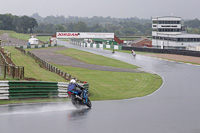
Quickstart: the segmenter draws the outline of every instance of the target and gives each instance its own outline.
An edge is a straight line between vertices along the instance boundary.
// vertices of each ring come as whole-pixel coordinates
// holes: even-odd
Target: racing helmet
[[[73,78],[72,80],[71,78],[70,83],[76,83],[76,82]]]

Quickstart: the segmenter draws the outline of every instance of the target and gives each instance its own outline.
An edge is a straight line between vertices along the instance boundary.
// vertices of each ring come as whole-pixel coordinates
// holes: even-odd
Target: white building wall
[[[163,32],[165,33],[161,32],[158,32],[152,31],[152,36],[159,36],[157,35],[162,36],[174,35],[181,34],[180,32]]]
[[[152,39],[152,44],[155,44],[152,46],[157,46],[161,47],[163,44],[163,46],[167,46],[168,48],[168,46],[179,47],[184,47],[193,46],[200,45],[200,42],[177,42],[173,41],[161,40]]]
[[[200,44],[200,42],[192,42],[194,41],[187,42],[169,41],[173,39],[168,40],[160,40],[159,38],[158,40],[154,38],[153,40],[152,38],[152,44],[153,46],[157,46],[162,47],[162,46],[175,47],[181,47],[196,46]],[[190,34],[186,34],[182,32],[164,32],[152,31],[152,36],[156,37],[160,37],[165,37],[165,39],[170,38],[188,38],[200,38],[200,35]],[[163,24],[153,23],[152,25],[152,29],[181,29],[182,26],[180,22],[180,24]],[[180,21],[181,23],[181,17],[167,16],[163,16],[165,17],[152,17],[152,21]]]
[[[200,51],[200,46],[196,46],[196,50],[199,51]]]

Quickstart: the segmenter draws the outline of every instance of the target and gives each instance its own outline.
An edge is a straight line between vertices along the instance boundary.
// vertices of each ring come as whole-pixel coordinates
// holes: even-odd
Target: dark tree
[[[29,25],[30,33],[33,33],[33,29],[38,26],[38,24],[35,18],[29,18]]]

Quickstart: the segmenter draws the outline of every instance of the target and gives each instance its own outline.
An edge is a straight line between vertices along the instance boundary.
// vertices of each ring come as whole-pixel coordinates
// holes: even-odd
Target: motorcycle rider
[[[70,83],[68,86],[68,91],[73,91],[78,93],[78,95],[82,97],[82,94],[81,96],[82,92],[82,91],[84,88],[77,83],[76,84],[76,80],[72,79],[71,78]]]
[[[131,51],[131,52],[134,57],[136,54],[134,50]]]

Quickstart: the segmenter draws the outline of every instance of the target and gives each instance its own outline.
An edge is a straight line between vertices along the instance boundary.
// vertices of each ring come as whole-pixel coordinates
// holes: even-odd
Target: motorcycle
[[[113,50],[112,53],[113,54],[116,52]]]
[[[84,88],[82,91],[82,92],[80,95],[78,92],[71,90],[72,91],[67,91],[69,98],[71,98],[71,101],[74,106],[78,108],[82,105],[86,105],[87,107],[91,108],[92,106],[90,99],[88,97],[88,90]]]
[[[135,52],[131,52],[134,58],[136,55],[136,53]]]

